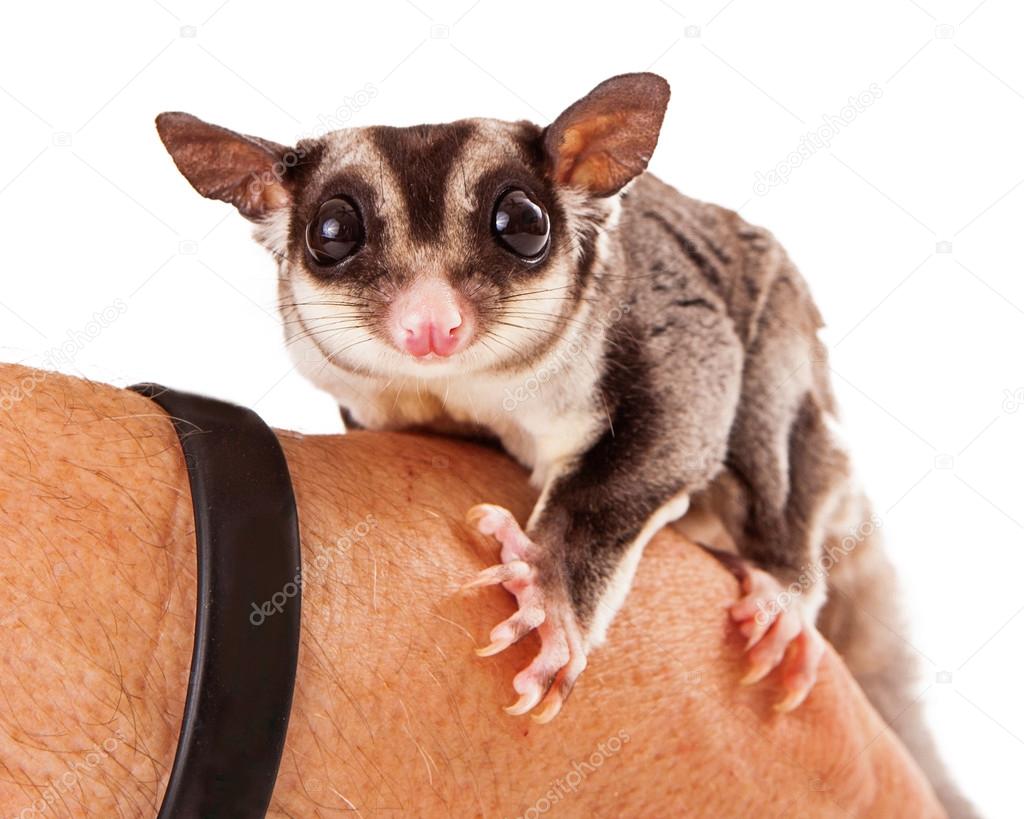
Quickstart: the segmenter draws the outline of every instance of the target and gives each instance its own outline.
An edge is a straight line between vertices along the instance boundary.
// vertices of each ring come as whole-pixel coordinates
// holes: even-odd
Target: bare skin
[[[781,692],[776,673],[753,687],[738,684],[747,671],[743,642],[727,612],[739,595],[737,582],[719,563],[674,532],[663,531],[649,546],[626,606],[562,714],[548,726],[504,714],[499,706],[515,700],[507,681],[537,651],[533,634],[495,657],[477,658],[492,625],[514,612],[513,597],[496,586],[460,593],[459,586],[495,560],[499,547],[464,522],[465,511],[484,500],[500,503],[524,520],[535,500],[522,471],[498,452],[446,439],[371,433],[310,437],[281,433],[299,503],[306,576],[298,686],[270,816],[794,816],[942,816],[928,785],[828,648],[819,682],[800,710],[781,716],[772,709]],[[0,816],[152,816],[165,787],[180,723],[194,634],[195,554],[191,505],[181,452],[167,417],[147,399],[111,387],[0,364]]]

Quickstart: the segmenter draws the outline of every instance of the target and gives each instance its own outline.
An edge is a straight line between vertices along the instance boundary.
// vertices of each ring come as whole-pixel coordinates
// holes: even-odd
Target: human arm
[[[665,531],[651,542],[626,605],[559,720],[545,727],[509,718],[494,704],[508,697],[507,680],[535,649],[529,637],[495,659],[479,660],[473,653],[491,625],[513,612],[512,599],[498,588],[463,596],[458,585],[495,560],[495,546],[462,523],[463,511],[481,500],[498,500],[523,520],[534,500],[521,470],[497,452],[446,439],[371,433],[309,437],[280,433],[295,485],[306,565],[339,543],[322,571],[308,571],[303,591],[303,636],[289,733],[270,815],[523,815],[556,800],[565,815],[665,815],[685,807],[691,815],[941,815],[924,780],[830,650],[810,700],[795,714],[774,714],[775,684],[746,689],[736,684],[745,672],[741,641],[730,626],[726,609],[737,594],[736,582],[717,562],[676,534]],[[0,396],[33,380],[20,399],[0,405],[0,809],[15,816],[51,789],[56,798],[41,816],[152,816],[166,783],[180,726],[193,640],[196,566],[191,503],[180,448],[166,415],[143,397],[107,386],[0,365]]]

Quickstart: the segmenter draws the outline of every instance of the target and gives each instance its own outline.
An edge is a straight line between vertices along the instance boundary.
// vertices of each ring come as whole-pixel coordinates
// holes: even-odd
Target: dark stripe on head
[[[441,241],[445,217],[445,198],[449,177],[459,160],[465,144],[475,130],[467,121],[440,125],[424,125],[405,128],[382,126],[369,129],[370,136],[398,183],[408,216],[412,238],[424,243]]]
[[[282,165],[285,169],[285,181],[292,193],[293,199],[297,199],[311,185],[313,177],[323,160],[325,153],[324,145],[318,141],[304,140],[282,158]]]
[[[539,174],[546,174],[548,169],[546,156],[543,143],[544,139],[544,129],[528,121],[520,121],[515,124],[516,140],[519,146],[524,161]]]

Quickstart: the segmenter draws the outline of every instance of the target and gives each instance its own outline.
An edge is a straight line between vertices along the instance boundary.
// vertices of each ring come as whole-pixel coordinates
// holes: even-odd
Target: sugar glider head
[[[282,308],[288,340],[304,342],[335,367],[393,378],[397,374],[423,378],[522,366],[563,337],[584,305],[583,291],[595,263],[597,241],[616,214],[617,193],[645,169],[656,144],[670,91],[665,80],[649,72],[617,76],[602,83],[544,128],[525,122],[473,119],[432,126],[347,128],[289,147],[215,126],[183,113],[162,113],[157,119],[158,133],[180,171],[201,195],[229,202],[257,225],[256,238],[278,257]]]

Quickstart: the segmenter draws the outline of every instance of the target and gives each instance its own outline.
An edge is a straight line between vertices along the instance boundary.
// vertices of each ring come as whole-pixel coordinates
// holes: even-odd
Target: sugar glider
[[[517,598],[518,611],[493,629],[483,655],[496,654],[535,629],[540,652],[512,681],[519,700],[505,710],[547,722],[557,714],[625,598],[645,544],[661,527],[686,515],[682,526],[729,553],[743,590],[730,615],[747,640],[749,670],[742,682],[755,683],[777,669],[785,692],[779,710],[797,708],[812,690],[824,644],[815,623],[822,625],[885,718],[903,713],[897,726],[955,815],[971,815],[942,771],[911,694],[905,646],[865,611],[892,606],[893,575],[880,551],[870,508],[852,478],[850,458],[833,433],[835,409],[826,356],[817,337],[821,319],[803,278],[772,235],[729,210],[690,199],[646,171],[669,100],[668,82],[649,72],[605,80],[546,126],[479,118],[435,125],[349,128],[287,146],[229,131],[180,112],[158,116],[158,133],[182,173],[202,196],[228,201],[257,225],[256,238],[278,259],[280,308],[289,346],[301,371],[336,399],[348,424],[374,429],[424,428],[491,435],[530,470],[540,499],[524,524],[500,506],[485,504],[468,511],[470,521],[501,544],[501,560],[468,585],[501,584]]]

